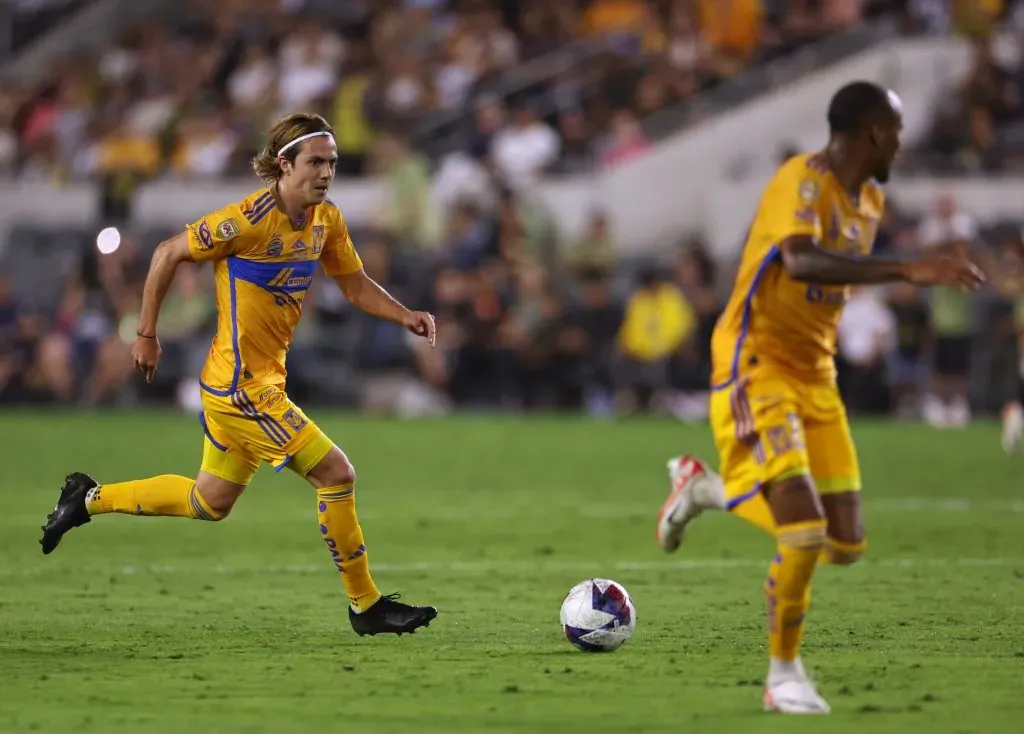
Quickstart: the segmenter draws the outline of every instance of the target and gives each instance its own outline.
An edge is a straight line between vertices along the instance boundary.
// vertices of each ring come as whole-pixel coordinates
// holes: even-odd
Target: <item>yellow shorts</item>
[[[719,459],[719,470],[726,487],[727,509],[760,525],[767,508],[761,489],[772,482],[800,475],[812,476],[819,492],[825,494],[861,490],[860,470],[844,406],[837,385],[807,384],[762,366],[746,380],[713,392],[710,405],[710,418]]]
[[[205,391],[202,395],[203,409],[199,416],[205,435],[204,452],[201,470],[240,485],[248,485],[263,462],[270,463],[277,472],[286,466],[304,477],[330,452],[334,444],[288,397],[284,391],[274,386],[261,386],[241,389],[227,396],[217,396]]]

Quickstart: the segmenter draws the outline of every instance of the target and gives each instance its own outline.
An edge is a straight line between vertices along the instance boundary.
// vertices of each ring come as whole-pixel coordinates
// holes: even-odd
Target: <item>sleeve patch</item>
[[[207,221],[203,219],[198,228],[198,232],[199,246],[201,250],[209,250],[213,248],[214,244],[212,238],[210,227]]]
[[[806,179],[799,185],[799,197],[804,204],[809,206],[817,199],[820,192],[820,189],[817,183],[811,179]]]
[[[227,219],[218,223],[216,231],[218,238],[225,241],[233,239],[239,235],[240,231],[238,224],[234,219]],[[203,225],[206,225],[205,219]]]

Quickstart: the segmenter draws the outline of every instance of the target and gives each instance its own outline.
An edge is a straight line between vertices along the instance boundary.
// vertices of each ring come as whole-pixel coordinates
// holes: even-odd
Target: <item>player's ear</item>
[[[284,157],[278,157],[277,161],[282,175],[288,174],[291,170],[293,164]]]
[[[869,140],[872,147],[877,148],[881,146],[883,137],[883,135],[880,125],[874,124],[869,127]]]

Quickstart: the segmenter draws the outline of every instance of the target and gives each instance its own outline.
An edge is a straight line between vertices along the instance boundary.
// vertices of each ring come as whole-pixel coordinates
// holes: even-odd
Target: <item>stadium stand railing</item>
[[[664,108],[642,122],[642,126],[649,139],[656,140],[665,138],[697,121],[726,112],[759,96],[775,92],[782,85],[793,82],[883,43],[894,40],[902,34],[897,22],[890,18],[882,18],[872,23],[824,38],[764,64],[756,66],[701,93],[698,98]]]
[[[76,10],[22,49],[0,68],[0,82],[32,85],[40,83],[52,75],[54,66],[60,61],[74,55],[105,47],[125,28],[143,18],[158,22],[174,3],[170,0],[97,0],[97,2],[76,4]]]

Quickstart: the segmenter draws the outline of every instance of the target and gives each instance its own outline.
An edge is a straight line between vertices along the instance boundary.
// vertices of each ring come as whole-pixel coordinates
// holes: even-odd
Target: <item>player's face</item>
[[[893,164],[901,144],[901,135],[903,126],[902,117],[898,111],[894,111],[893,117],[884,124],[877,126],[874,132],[874,143],[876,154],[874,177],[879,183],[887,183],[890,177]]]
[[[335,169],[338,156],[336,145],[331,137],[321,136],[306,141],[296,158],[294,164],[286,174],[289,178],[289,185],[293,190],[302,194],[308,207],[321,203],[326,197],[329,186],[335,175]]]

